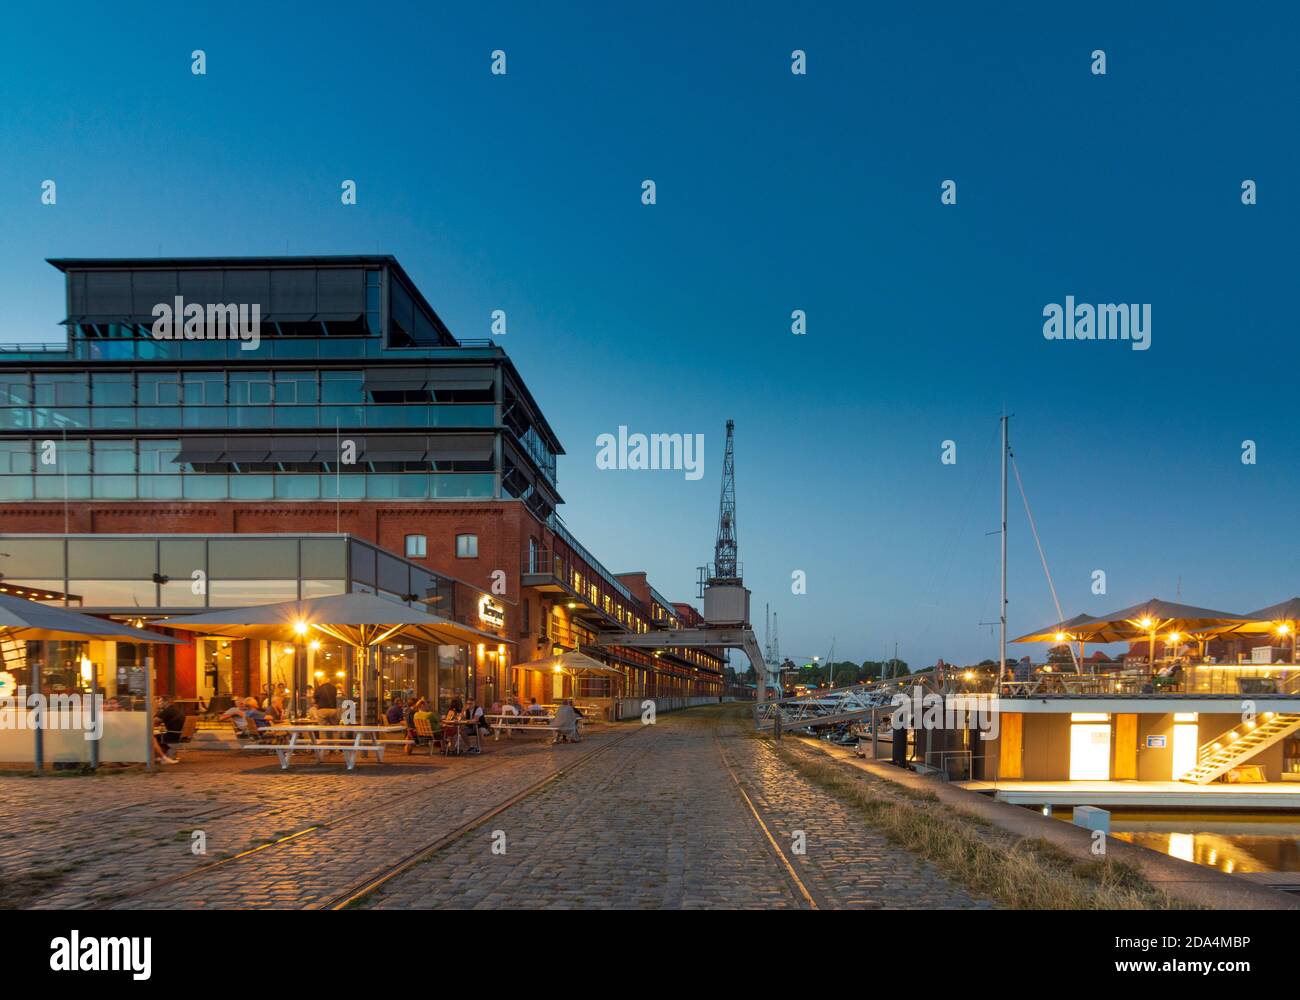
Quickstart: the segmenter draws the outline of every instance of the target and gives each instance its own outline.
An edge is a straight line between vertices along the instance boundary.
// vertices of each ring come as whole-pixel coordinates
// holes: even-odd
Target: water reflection
[[[1300,871],[1300,821],[1294,814],[1238,813],[1227,815],[1219,813],[1144,813],[1111,811],[1111,832],[1116,838],[1165,853],[1171,856],[1231,873],[1280,871],[1285,872]]]

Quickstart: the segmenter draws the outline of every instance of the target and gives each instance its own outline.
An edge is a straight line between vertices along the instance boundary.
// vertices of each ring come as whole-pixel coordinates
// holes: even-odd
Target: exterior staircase
[[[1181,776],[1180,780],[1200,785],[1208,784],[1234,767],[1245,762],[1263,750],[1300,729],[1300,714],[1286,713],[1264,713],[1254,725],[1243,723],[1199,748],[1197,766]]]

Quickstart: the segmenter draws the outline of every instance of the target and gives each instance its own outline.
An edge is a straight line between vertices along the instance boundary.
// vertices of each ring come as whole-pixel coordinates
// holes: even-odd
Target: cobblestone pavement
[[[89,776],[0,776],[0,905],[46,908],[130,906],[147,908],[302,907],[317,905],[357,880],[370,875],[567,764],[588,749],[624,735],[624,727],[604,727],[581,744],[556,746],[528,737],[486,743],[484,755],[450,759],[388,752],[382,765],[364,761],[350,774],[337,761],[320,765],[300,757],[284,772],[273,758],[217,750],[185,753],[182,764],[150,775],[138,770]],[[161,886],[145,895],[122,898],[162,879],[173,878],[272,841],[309,830],[306,834],[209,872]],[[197,857],[190,848],[195,829],[205,834],[207,855]]]
[[[452,759],[388,755],[384,764],[362,763],[349,775],[341,765],[297,761],[284,773],[275,761],[219,751],[189,753],[180,767],[83,777],[0,776],[0,907],[307,908],[324,906],[557,772],[567,772],[383,885],[362,903],[381,908],[520,907],[519,886],[527,886],[527,906],[550,908],[795,908],[808,906],[800,882],[819,907],[983,907],[927,863],[887,843],[841,802],[795,772],[761,740],[749,738],[733,710],[723,708],[661,715],[656,726],[606,726],[579,745],[551,745],[526,738],[490,743],[483,756]],[[798,876],[793,879],[737,788],[734,772]],[[207,855],[190,851],[195,829],[206,835]],[[791,849],[794,830],[805,831],[806,854]],[[199,870],[248,850],[234,861]]]
[[[987,907],[943,876],[934,866],[903,851],[869,828],[846,805],[797,774],[762,741],[742,735],[742,724],[721,709],[666,715],[640,738],[610,749],[601,759],[513,806],[369,896],[364,905],[398,909],[431,907],[488,908],[518,904],[523,886],[529,906],[549,908],[796,908],[808,905],[728,773],[729,764],[818,907]],[[794,830],[804,830],[806,854],[794,852]]]

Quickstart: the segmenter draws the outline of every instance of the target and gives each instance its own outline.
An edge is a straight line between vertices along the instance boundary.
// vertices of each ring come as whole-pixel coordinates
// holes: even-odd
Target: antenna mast
[[[999,693],[1006,674],[1006,661],[1007,589],[1007,485],[1007,457],[1009,449],[1008,436],[1008,416],[1004,414],[1001,418],[1001,530],[1000,534],[1001,562],[1001,583],[999,613],[1000,628],[999,685]]]

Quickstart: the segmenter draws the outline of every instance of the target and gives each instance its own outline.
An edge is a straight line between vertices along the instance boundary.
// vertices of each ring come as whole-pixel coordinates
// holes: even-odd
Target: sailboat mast
[[[1007,575],[1007,492],[1008,418],[1005,414],[1001,418],[1001,529],[1000,533],[1001,563],[1001,584],[999,616],[1000,626],[999,693],[1005,677],[1006,671]]]

